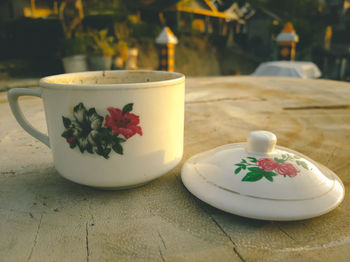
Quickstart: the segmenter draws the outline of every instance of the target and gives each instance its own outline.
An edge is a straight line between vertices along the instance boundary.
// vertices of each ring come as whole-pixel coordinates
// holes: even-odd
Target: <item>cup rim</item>
[[[142,89],[149,88],[160,87],[179,84],[185,82],[185,75],[181,73],[175,72],[162,71],[152,70],[106,70],[104,71],[91,71],[72,73],[68,73],[49,76],[40,79],[39,84],[41,88],[56,89],[94,90],[97,89],[101,90],[104,89]],[[54,83],[55,78],[63,78],[69,76],[88,76],[95,75],[98,77],[104,76],[107,74],[117,74],[120,73],[154,73],[159,74],[170,75],[174,77],[168,79],[149,82],[122,83],[106,84],[90,84],[68,83]]]

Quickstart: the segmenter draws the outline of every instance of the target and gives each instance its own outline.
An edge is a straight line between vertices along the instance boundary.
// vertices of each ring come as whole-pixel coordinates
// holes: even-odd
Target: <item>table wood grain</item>
[[[201,77],[188,79],[186,84],[185,149],[183,161],[177,168],[149,184],[132,190],[116,191],[102,191],[72,183],[59,176],[53,166],[51,153],[48,148],[30,136],[18,126],[10,112],[5,92],[0,94],[0,261],[285,261],[350,261],[350,198],[348,193],[350,181],[350,84],[338,81],[255,77]],[[192,155],[224,144],[244,141],[249,131],[262,129],[274,132],[278,138],[278,144],[296,150],[329,167],[341,178],[346,188],[346,194],[343,203],[333,211],[320,217],[301,221],[283,222],[253,220],[222,212],[202,202],[191,195],[181,183],[180,173],[181,165]],[[47,130],[41,99],[24,97],[20,103],[31,123],[42,131]]]

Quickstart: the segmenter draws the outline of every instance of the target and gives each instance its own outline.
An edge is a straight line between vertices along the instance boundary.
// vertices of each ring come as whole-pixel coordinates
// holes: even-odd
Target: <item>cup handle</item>
[[[41,90],[36,89],[24,88],[13,88],[15,89],[10,89],[8,93],[8,98],[9,104],[13,114],[18,122],[22,128],[35,138],[42,142],[49,147],[50,147],[49,137],[36,129],[27,121],[22,112],[19,106],[18,102],[18,98],[21,96],[31,96],[40,97],[41,99],[41,94],[42,94]]]

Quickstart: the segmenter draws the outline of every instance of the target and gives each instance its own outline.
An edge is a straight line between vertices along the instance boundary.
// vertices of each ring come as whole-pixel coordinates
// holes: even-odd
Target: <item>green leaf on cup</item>
[[[62,115],[63,123],[65,128],[69,128],[71,125],[71,120],[70,119],[63,116]]]
[[[128,103],[130,104],[125,105],[122,110],[122,115],[123,115],[128,112],[128,113],[132,111],[133,107],[133,103]]]
[[[123,155],[123,150],[122,146],[118,143],[115,143],[112,148],[115,152],[121,155]]]
[[[126,142],[126,139],[120,137],[116,137],[116,138],[119,143]]]
[[[77,146],[77,142],[75,141],[74,141],[69,144],[69,145],[71,149],[75,148]]]
[[[64,131],[61,135],[63,137],[67,139],[68,138],[72,137],[73,135],[73,133],[71,129],[68,129]]]
[[[88,115],[90,116],[94,114],[98,114],[96,112],[96,110],[93,106],[93,108],[90,108],[88,111]]]

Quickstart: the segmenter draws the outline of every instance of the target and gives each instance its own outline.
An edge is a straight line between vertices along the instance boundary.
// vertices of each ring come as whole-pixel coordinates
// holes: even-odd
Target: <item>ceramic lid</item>
[[[330,211],[340,204],[344,196],[344,187],[340,179],[330,170],[326,167],[295,151],[276,145],[277,138],[273,133],[265,131],[253,131],[249,135],[246,143],[240,143],[225,145],[192,157],[184,165],[182,169],[182,180],[187,189],[200,199],[215,207],[231,213],[252,218],[271,220],[299,220],[321,215]]]

